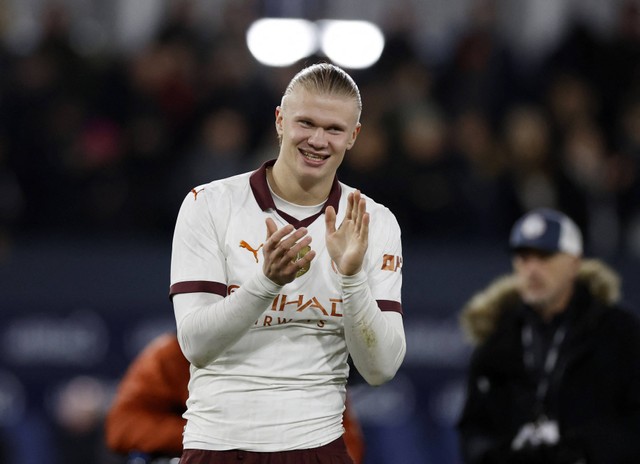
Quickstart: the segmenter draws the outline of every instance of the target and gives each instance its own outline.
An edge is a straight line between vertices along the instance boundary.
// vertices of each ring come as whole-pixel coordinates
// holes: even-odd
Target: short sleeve
[[[398,223],[394,215],[388,208],[379,206],[370,226],[369,255],[367,265],[368,278],[374,299],[381,301],[390,302],[388,308],[380,307],[384,309],[389,309],[401,312],[400,306],[401,302],[402,270],[403,259],[402,254],[401,231]]]
[[[200,283],[212,285],[226,285],[225,259],[219,241],[212,212],[209,206],[209,195],[211,195],[206,186],[194,189],[186,196],[180,208],[176,222],[172,246],[171,267],[171,286],[188,283]]]

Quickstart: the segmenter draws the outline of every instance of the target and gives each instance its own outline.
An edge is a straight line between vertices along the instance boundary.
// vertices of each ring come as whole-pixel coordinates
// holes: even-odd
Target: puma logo
[[[199,189],[201,190],[196,190],[194,187],[191,191],[194,195],[194,201],[198,199],[197,198],[198,193],[199,193],[205,189],[203,188]]]
[[[254,256],[256,263],[260,262],[259,261],[258,258],[258,252],[263,245],[262,243],[259,245],[257,249],[255,249],[245,241],[241,239],[239,246],[246,249],[251,252]]]

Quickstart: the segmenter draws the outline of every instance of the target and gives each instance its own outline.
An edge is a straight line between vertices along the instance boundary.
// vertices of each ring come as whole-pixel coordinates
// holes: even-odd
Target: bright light
[[[301,19],[284,19],[264,18],[256,21],[249,27],[246,37],[249,50],[256,59],[263,64],[270,66],[281,67],[288,66],[314,53],[318,48],[318,37],[317,26],[312,22]]]
[[[375,24],[364,21],[330,20],[318,21],[321,36],[320,41],[322,50],[331,61],[340,66],[355,69],[367,68],[377,62],[381,55],[384,48],[385,42],[383,33]]]
[[[375,24],[365,21],[333,20],[322,20],[315,23],[304,19],[284,18],[264,18],[256,21],[249,27],[246,37],[249,50],[256,59],[264,65],[280,67],[288,66],[319,51],[323,52],[329,60],[342,67],[353,69],[367,68],[377,62],[381,55],[385,45],[384,34]]]

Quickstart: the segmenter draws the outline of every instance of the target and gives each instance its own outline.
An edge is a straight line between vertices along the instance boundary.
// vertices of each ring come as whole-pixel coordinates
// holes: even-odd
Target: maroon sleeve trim
[[[203,292],[217,294],[224,297],[227,295],[227,286],[221,283],[208,281],[183,281],[171,285],[169,295],[170,299],[177,294]]]
[[[392,311],[397,312],[401,314],[403,314],[402,307],[401,303],[397,302],[398,301],[384,300],[377,300],[378,307],[379,307],[381,311]]]

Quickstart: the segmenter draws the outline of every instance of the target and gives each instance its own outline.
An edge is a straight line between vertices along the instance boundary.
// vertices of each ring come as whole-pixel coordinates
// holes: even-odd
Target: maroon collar
[[[276,206],[268,186],[266,174],[266,169],[275,165],[275,159],[266,162],[250,176],[250,186],[254,196],[258,204],[262,210],[273,209],[282,217],[296,228],[306,227],[326,211],[327,206],[333,206],[337,213],[341,192],[341,188],[336,175],[334,178],[330,193],[325,203],[319,212],[302,220],[299,220],[276,208]]]

